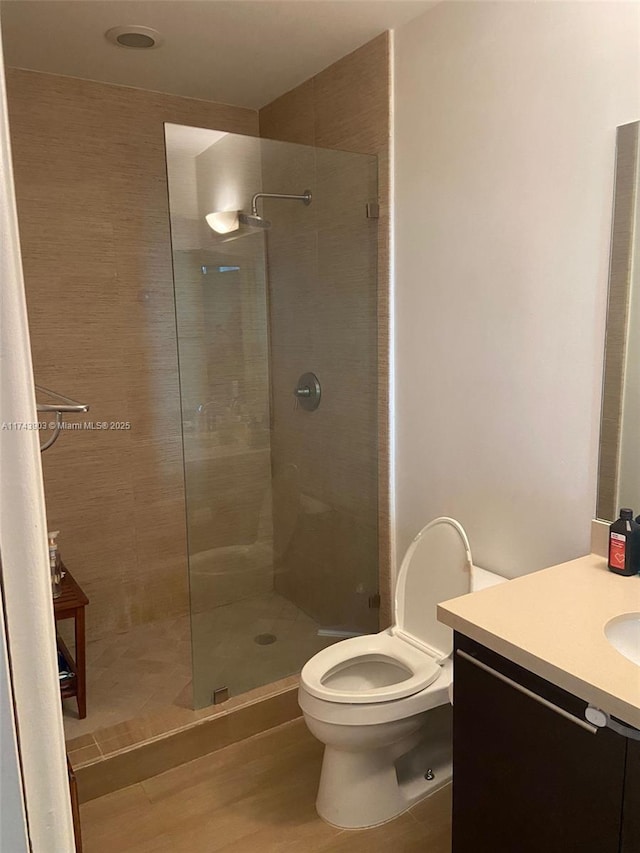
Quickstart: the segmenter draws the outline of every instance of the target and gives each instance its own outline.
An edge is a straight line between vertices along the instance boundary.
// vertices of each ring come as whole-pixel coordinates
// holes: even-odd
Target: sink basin
[[[614,648],[627,659],[640,666],[640,613],[628,613],[610,620],[605,626],[605,636]]]

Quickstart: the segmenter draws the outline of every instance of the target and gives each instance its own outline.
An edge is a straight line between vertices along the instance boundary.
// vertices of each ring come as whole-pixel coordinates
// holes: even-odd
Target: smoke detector
[[[135,25],[128,25],[114,27],[110,29],[105,33],[105,37],[112,43],[120,47],[135,49],[149,49],[159,47],[162,43],[162,35],[156,30],[148,27]]]

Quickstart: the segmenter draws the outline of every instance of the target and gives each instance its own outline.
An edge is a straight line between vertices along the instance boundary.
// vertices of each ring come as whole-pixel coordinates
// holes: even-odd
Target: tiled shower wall
[[[319,606],[325,598],[343,594],[330,585],[347,580],[361,558],[379,562],[381,606],[380,627],[390,624],[389,463],[388,381],[389,375],[389,243],[390,35],[385,33],[260,110],[260,136],[351,152],[374,154],[378,156],[380,215],[378,222],[377,299],[373,316],[367,320],[362,277],[345,275],[349,251],[348,224],[341,224],[340,193],[350,193],[349,169],[331,184],[336,199],[335,218],[326,234],[324,283],[335,290],[335,328],[351,321],[354,335],[329,335],[324,347],[333,365],[328,379],[342,386],[343,395],[340,409],[308,430],[291,404],[274,413],[272,440],[274,475],[281,471],[282,485],[274,478],[274,543],[277,557],[279,538],[290,539],[291,508],[287,506],[287,472],[304,468],[303,486],[314,497],[326,498],[328,482],[337,486],[338,503],[330,498],[329,528],[318,535],[311,510],[307,519],[309,529],[299,540],[296,568],[282,566],[275,579],[301,607]],[[332,299],[304,277],[304,269],[276,278],[276,268],[289,250],[272,228],[269,237],[269,255],[271,298],[272,382],[274,389],[292,384],[286,367],[293,362],[303,363],[310,358],[309,335],[287,335],[288,308],[295,302],[296,314],[313,327],[313,316],[325,299],[330,306]],[[368,321],[375,325],[377,311],[377,361],[366,376],[366,341],[358,337]],[[377,412],[368,408],[367,392],[377,385]],[[290,248],[312,238],[309,233],[289,236]],[[378,494],[376,507],[375,483],[367,483],[367,477],[375,467],[377,457]],[[345,299],[351,287],[352,304],[345,315]],[[335,573],[329,580],[322,567]],[[296,211],[297,221],[303,221],[304,214]],[[263,167],[265,187],[269,172]],[[333,454],[332,447],[345,450]],[[279,220],[285,213],[278,207]]]
[[[163,134],[164,121],[257,136],[259,115],[251,110],[36,72],[7,69],[7,82],[20,231],[36,382],[91,404],[88,422],[131,423],[131,429],[68,431],[43,457],[49,527],[61,529],[60,544],[64,559],[91,599],[87,614],[90,640],[148,621],[188,613],[187,551],[177,354]],[[388,224],[389,54],[386,33],[260,111],[261,136],[379,156],[378,355],[378,415],[379,523],[382,625],[389,621],[388,430]],[[353,464],[335,472],[347,493],[362,481],[352,477]],[[341,534],[345,543],[358,543],[346,524]],[[376,546],[369,535],[367,553]]]
[[[9,69],[7,82],[18,210],[36,382],[92,405],[87,421],[131,423],[130,429],[68,431],[43,457],[49,527],[61,529],[60,546],[64,559],[89,596],[88,629],[90,640],[151,620],[188,613],[187,554],[176,335],[164,148],[163,121],[256,135],[257,113],[241,108],[40,73]]]
[[[366,217],[367,204],[377,198],[377,164],[374,156],[263,141],[263,182],[267,190],[296,194],[310,189],[313,201],[307,208],[298,202],[265,199],[264,214],[272,222],[267,238],[270,338],[274,550],[275,588],[323,627],[371,632],[377,629],[378,613],[368,600],[378,591],[377,518],[377,288],[376,275],[377,221]],[[300,376],[313,371],[322,388],[320,406],[312,412],[295,403],[293,391]]]

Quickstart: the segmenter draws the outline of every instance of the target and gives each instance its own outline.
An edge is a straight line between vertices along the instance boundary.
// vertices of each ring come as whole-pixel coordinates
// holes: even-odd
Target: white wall
[[[466,526],[476,563],[509,575],[520,574],[588,552],[590,519],[594,516],[604,327],[616,125],[640,118],[640,5],[633,3],[466,3],[444,2],[395,33],[396,439],[396,537],[399,554],[426,520],[440,514],[452,514]]]

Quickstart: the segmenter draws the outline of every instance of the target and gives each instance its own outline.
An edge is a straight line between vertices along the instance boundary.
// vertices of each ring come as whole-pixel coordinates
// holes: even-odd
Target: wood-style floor
[[[84,804],[81,808],[84,853],[251,853],[295,853],[318,853],[326,851],[346,853],[451,853],[450,785],[391,822],[370,830],[342,831],[326,825],[316,814],[314,804],[323,748],[308,732],[301,718],[201,758],[143,782]]]

